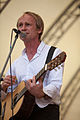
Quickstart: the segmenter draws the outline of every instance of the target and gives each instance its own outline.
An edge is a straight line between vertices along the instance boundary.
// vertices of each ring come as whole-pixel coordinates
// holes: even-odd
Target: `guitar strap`
[[[54,52],[56,48],[57,47],[51,46],[48,53],[45,64],[49,63],[50,62]],[[46,74],[46,73],[44,73],[43,77],[43,81],[45,76]]]
[[[56,48],[56,47],[51,46],[49,50],[45,64],[46,64],[51,61],[51,59]]]

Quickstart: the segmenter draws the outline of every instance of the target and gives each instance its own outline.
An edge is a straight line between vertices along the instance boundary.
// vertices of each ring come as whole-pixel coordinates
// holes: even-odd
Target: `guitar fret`
[[[38,80],[40,76],[41,78],[41,76],[45,71],[45,67],[43,67],[43,68],[35,77],[37,83]]]

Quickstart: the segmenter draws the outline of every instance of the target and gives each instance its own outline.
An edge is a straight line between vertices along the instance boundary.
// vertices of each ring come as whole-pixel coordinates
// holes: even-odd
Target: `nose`
[[[26,25],[23,25],[21,29],[21,31],[25,31],[26,29]]]

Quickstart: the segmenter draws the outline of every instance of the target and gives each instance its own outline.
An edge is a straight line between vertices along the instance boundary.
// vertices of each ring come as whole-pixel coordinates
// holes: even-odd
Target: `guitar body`
[[[33,109],[35,103],[35,99],[34,96],[32,96],[28,91],[26,92],[25,93],[22,98],[18,101],[13,110],[13,120],[24,120],[26,117],[26,120],[27,120],[31,113]],[[4,120],[11,120],[12,116],[11,103],[11,93],[9,93],[6,98],[2,101],[2,110],[4,110],[4,105],[6,102],[4,115]],[[14,96],[20,92],[25,86],[25,82],[21,82],[18,86],[13,92],[13,99],[14,97]]]

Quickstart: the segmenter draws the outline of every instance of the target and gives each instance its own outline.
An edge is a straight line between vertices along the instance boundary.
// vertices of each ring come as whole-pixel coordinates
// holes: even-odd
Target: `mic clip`
[[[22,33],[21,32],[21,31],[14,28],[13,27],[13,31],[18,34]]]

